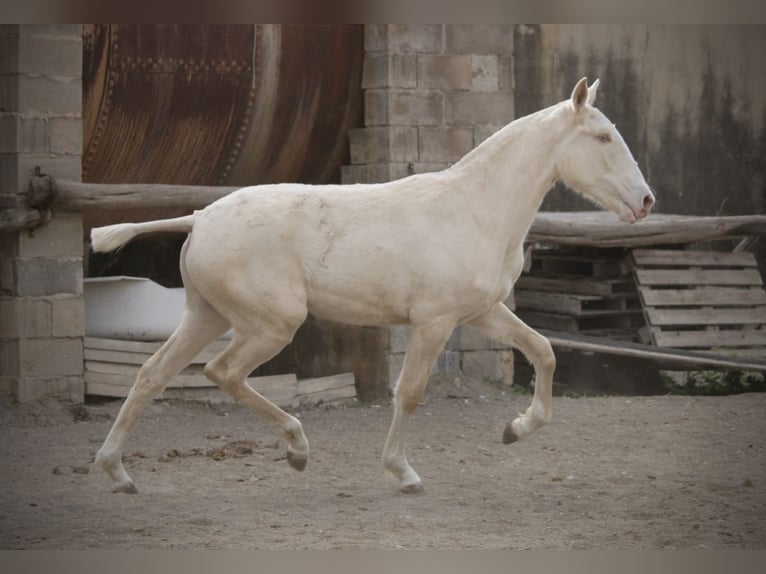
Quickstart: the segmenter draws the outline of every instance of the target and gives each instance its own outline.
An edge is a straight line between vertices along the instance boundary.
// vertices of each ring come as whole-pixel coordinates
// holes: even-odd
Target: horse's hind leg
[[[140,370],[136,380],[125,401],[106,439],[96,456],[96,461],[112,478],[114,492],[137,493],[133,482],[123,466],[122,455],[127,437],[133,428],[140,413],[147,403],[160,394],[171,378],[187,366],[206,345],[229,329],[229,324],[197,291],[187,277],[184,259],[188,243],[184,244],[181,256],[181,270],[186,288],[186,308],[180,324],[171,336],[152,357],[147,360]]]
[[[307,462],[309,451],[309,445],[299,420],[295,417],[287,413],[250,387],[246,382],[247,376],[256,368],[274,356],[292,340],[295,331],[305,318],[305,313],[302,318],[289,324],[282,321],[280,327],[266,321],[261,322],[259,330],[255,331],[249,329],[235,328],[235,335],[230,345],[205,367],[205,374],[229,394],[258,414],[264,417],[276,426],[281,436],[288,442],[287,457],[288,463],[297,470],[303,470]]]

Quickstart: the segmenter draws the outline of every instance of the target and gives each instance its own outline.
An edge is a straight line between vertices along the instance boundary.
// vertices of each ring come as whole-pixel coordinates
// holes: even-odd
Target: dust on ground
[[[433,382],[411,426],[407,457],[424,480],[423,494],[403,495],[381,469],[380,455],[392,412],[390,401],[339,408],[315,408],[298,411],[313,450],[307,468],[301,473],[291,470],[285,460],[285,446],[270,426],[241,406],[154,402],[144,411],[125,453],[125,463],[139,490],[138,495],[112,494],[107,476],[91,462],[115,418],[121,400],[70,406],[52,400],[20,406],[5,398],[0,406],[0,478],[0,549],[145,549],[166,548],[249,549],[416,548],[485,549],[766,548],[766,448],[766,394],[754,393],[720,397],[671,396],[554,398],[554,421],[523,441],[505,447],[500,441],[505,423],[528,405],[530,396],[483,383],[461,384],[443,380]]]

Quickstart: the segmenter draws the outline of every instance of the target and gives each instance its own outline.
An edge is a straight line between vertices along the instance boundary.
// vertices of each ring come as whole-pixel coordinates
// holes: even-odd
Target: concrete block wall
[[[343,183],[377,182],[388,181],[416,173],[440,170],[455,162],[483,140],[514,117],[512,75],[513,25],[366,25],[365,30],[365,56],[363,76],[365,95],[365,127],[350,131],[351,164],[342,169]]]
[[[513,63],[514,25],[390,25],[365,25],[365,55],[363,75],[363,88],[365,92],[365,127],[350,131],[350,164],[342,168],[342,183],[369,183],[389,181],[417,173],[441,170],[451,165],[514,117]],[[467,327],[458,327],[434,367],[434,373],[511,383],[513,378],[513,351],[499,346]],[[388,384],[392,389],[402,365],[406,346],[406,328],[388,328],[387,362]]]
[[[35,230],[0,234],[0,392],[12,392],[20,402],[53,395],[79,402],[83,399],[83,361],[84,305],[82,289],[83,267],[83,231],[81,215],[56,212],[48,224]],[[82,122],[82,33],[80,25],[0,25],[0,186],[0,207],[24,206],[30,179],[36,168],[59,179],[79,180],[81,176]]]

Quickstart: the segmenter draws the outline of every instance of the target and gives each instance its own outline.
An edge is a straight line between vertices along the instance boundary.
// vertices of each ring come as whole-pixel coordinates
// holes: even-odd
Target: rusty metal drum
[[[340,166],[348,162],[348,130],[363,124],[363,96],[361,85],[363,54],[363,29],[358,25],[154,25],[85,25],[84,30],[83,92],[83,181],[105,183],[160,183],[237,186],[278,182],[326,183],[339,180]],[[91,214],[85,227],[129,219],[174,215],[166,213]]]

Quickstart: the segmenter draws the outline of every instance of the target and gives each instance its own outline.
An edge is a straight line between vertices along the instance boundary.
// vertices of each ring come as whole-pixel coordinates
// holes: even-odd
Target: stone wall
[[[22,402],[50,395],[83,401],[83,360],[84,306],[82,292],[83,245],[81,217],[76,214],[56,213],[48,224],[35,230],[0,234],[0,392],[11,392]],[[80,180],[82,136],[81,105],[82,43],[80,25],[0,25],[0,207],[24,206],[31,175],[36,167],[55,178]]]

